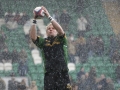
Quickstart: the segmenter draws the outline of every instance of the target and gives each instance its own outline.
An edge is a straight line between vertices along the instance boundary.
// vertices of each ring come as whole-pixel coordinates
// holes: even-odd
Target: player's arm
[[[58,22],[55,21],[50,15],[50,14],[46,8],[42,6],[43,10],[44,8],[45,14],[50,20],[52,24],[57,31],[59,35],[64,35],[65,32],[64,31]]]
[[[51,20],[51,22],[54,27],[57,31],[59,35],[63,35],[65,33],[61,26],[59,26],[61,25],[57,23],[56,20]]]
[[[29,34],[30,38],[34,41],[38,38],[37,37],[36,25],[32,25],[30,29],[30,33]]]
[[[34,17],[33,24],[30,29],[29,35],[32,40],[35,41],[37,38],[37,34],[36,25],[37,21],[36,20],[36,16],[34,12]]]
[[[30,31],[29,35],[30,33],[30,38],[31,38],[34,44],[40,48],[44,47],[43,46],[44,38],[41,37],[37,35],[36,26],[37,25],[32,25]],[[34,20],[33,19],[33,21],[34,21]]]

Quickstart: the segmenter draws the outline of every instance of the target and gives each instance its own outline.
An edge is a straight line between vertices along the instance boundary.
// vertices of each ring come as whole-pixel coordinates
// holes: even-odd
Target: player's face
[[[48,37],[54,36],[53,37],[57,35],[57,31],[56,30],[53,26],[54,25],[50,25],[47,27],[47,31],[46,32]]]

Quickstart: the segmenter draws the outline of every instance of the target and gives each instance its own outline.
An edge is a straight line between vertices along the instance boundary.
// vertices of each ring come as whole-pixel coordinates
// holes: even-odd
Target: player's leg
[[[72,89],[69,77],[68,70],[64,70],[61,72],[63,76],[63,80],[64,78],[66,83],[67,84],[65,90],[72,90]]]
[[[55,90],[55,86],[54,75],[53,73],[45,73],[44,80],[44,90]]]
[[[60,71],[62,72],[58,72],[56,75],[56,79],[57,85],[56,83],[57,89],[58,90],[73,90],[70,88],[72,88],[70,84],[69,76],[67,72],[68,71]]]

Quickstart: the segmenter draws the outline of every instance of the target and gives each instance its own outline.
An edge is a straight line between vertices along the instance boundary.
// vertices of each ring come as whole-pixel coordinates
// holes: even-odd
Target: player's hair
[[[53,24],[51,23],[49,23],[46,27],[46,32],[48,28],[48,27]]]

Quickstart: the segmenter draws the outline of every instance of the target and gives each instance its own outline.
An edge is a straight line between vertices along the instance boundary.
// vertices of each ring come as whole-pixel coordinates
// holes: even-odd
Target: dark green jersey
[[[38,40],[34,41],[34,44],[40,48],[42,55],[44,61],[45,71],[49,72],[52,71],[58,71],[66,69],[68,69],[67,66],[68,55],[67,52],[67,42],[66,37],[64,34],[63,36],[49,37],[47,38],[37,37],[37,39]]]

